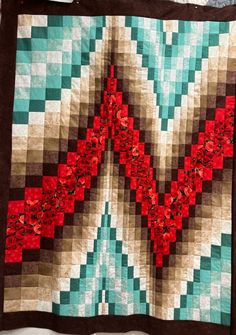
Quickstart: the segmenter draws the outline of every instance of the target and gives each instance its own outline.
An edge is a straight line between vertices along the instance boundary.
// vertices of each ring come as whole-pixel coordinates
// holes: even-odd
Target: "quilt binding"
[[[0,91],[0,123],[1,127],[0,136],[0,223],[1,227],[0,234],[0,330],[7,330],[24,327],[35,327],[51,329],[55,331],[76,334],[79,329],[82,334],[90,334],[94,332],[125,332],[135,330],[147,332],[152,335],[157,334],[164,335],[165,333],[178,335],[199,334],[197,333],[220,335],[236,335],[236,204],[236,194],[232,191],[232,281],[231,304],[231,327],[197,321],[172,321],[162,320],[146,315],[113,316],[109,315],[90,317],[65,317],[46,312],[17,312],[3,313],[4,267],[4,246],[6,225],[7,203],[9,194],[11,157],[11,133],[15,75],[17,20],[18,14],[53,15],[81,15],[85,16],[100,15],[133,15],[151,18],[204,21],[231,21],[236,20],[236,6],[230,6],[223,8],[208,7],[191,4],[182,4],[166,1],[151,2],[147,0],[136,0],[134,6],[131,2],[124,0],[116,0],[115,4],[109,0],[95,0],[91,1],[83,0],[78,3],[67,4],[34,0],[3,0],[2,9],[2,20],[0,28],[0,82],[4,84]],[[234,146],[232,190],[236,190],[236,144]],[[236,142],[236,119],[235,117],[234,142]]]

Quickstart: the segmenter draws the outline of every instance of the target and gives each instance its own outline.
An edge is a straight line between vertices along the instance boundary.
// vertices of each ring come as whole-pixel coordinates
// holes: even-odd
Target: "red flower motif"
[[[36,235],[40,235],[41,233],[41,226],[38,222],[38,224],[35,224],[34,228],[33,228]]]
[[[230,97],[226,99],[226,108],[216,110],[216,120],[206,120],[205,125],[206,131],[198,133],[198,143],[191,146],[191,157],[185,157],[183,169],[178,169],[178,181],[172,181],[170,192],[164,196],[164,205],[159,205],[153,169],[150,165],[150,155],[145,155],[144,144],[139,140],[140,133],[133,127],[133,119],[128,117],[128,107],[122,104],[122,95],[116,91],[117,80],[113,78],[108,78],[108,90],[104,94],[104,102],[101,106],[100,115],[94,117],[93,129],[87,129],[87,135],[85,140],[77,140],[77,152],[69,152],[67,158],[67,164],[59,164],[57,177],[43,177],[42,189],[27,189],[24,205],[19,204],[19,210],[14,212],[11,206],[9,211],[6,244],[6,250],[20,249],[24,248],[24,238],[31,236],[40,236],[53,237],[55,225],[63,225],[64,213],[73,211],[74,200],[83,200],[86,187],[90,187],[91,175],[96,175],[98,166],[101,162],[106,140],[111,133],[114,144],[114,151],[119,153],[120,161],[125,167],[125,175],[130,178],[131,189],[136,191],[136,201],[141,203],[141,213],[146,216],[153,240],[157,266],[162,265],[162,255],[169,253],[169,243],[175,240],[176,230],[181,228],[182,218],[188,216],[189,206],[194,203],[196,192],[201,192],[203,180],[211,180],[213,166],[220,165],[224,156],[232,156],[234,104],[234,99]],[[25,209],[22,215],[22,205]],[[112,74],[115,69],[111,68]]]
[[[213,152],[214,148],[214,142],[211,140],[207,141],[206,140],[206,144],[205,147],[208,152]]]

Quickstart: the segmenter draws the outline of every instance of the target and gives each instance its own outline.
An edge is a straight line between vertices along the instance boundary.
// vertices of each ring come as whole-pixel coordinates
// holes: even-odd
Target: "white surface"
[[[0,332],[1,335],[58,335],[58,333],[48,330],[44,329],[30,328],[24,328],[20,329],[11,331],[4,331]],[[131,331],[131,332],[124,333],[123,334],[136,335],[148,335],[148,334],[140,332]],[[109,335],[109,333],[96,333],[96,335]],[[122,334],[122,333],[112,333],[113,335],[118,334]],[[78,334],[79,335],[79,331]]]
[[[171,1],[182,3],[191,3],[199,5],[205,5],[219,7],[223,7],[227,5],[229,5],[236,4],[236,0],[173,0]]]
[[[71,3],[74,1],[72,0],[48,0],[51,1],[58,2]]]

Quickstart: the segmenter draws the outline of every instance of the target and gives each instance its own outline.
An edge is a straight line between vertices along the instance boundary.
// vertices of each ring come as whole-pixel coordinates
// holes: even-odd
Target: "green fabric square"
[[[116,253],[122,253],[122,242],[120,241],[116,241]]]
[[[230,314],[230,309],[231,305],[230,303],[230,299],[226,298],[222,298],[221,301],[221,312],[228,314]]]
[[[48,37],[47,28],[48,27],[32,27],[31,34],[32,38],[42,38],[46,39]]]
[[[181,106],[181,104],[182,96],[180,94],[176,94],[175,97],[175,106]]]
[[[134,276],[134,271],[133,267],[128,267],[128,279],[132,279]]]
[[[69,304],[70,302],[70,292],[66,292],[62,291],[60,293],[60,303],[63,304]]]
[[[186,29],[185,28],[185,21],[183,21],[179,20],[178,23],[178,32],[180,33],[184,33]]]
[[[81,65],[81,51],[80,53],[81,48],[82,47],[78,46],[78,50],[76,50],[76,49],[73,45],[72,58],[72,64],[77,65]]]
[[[86,278],[86,265],[81,265],[80,268],[80,277],[82,278]]]
[[[71,88],[71,77],[67,76],[69,77],[63,76],[62,79],[62,86],[61,84],[62,88],[69,88],[67,89]]]
[[[232,270],[231,265],[232,267],[231,260],[229,261],[230,260],[226,261],[228,260],[222,260],[221,265],[221,271],[227,273],[231,273]]]
[[[172,46],[170,45],[166,45],[165,50],[165,57],[171,57],[172,55]]]
[[[28,124],[28,112],[14,112],[13,115],[13,124]]]
[[[231,323],[231,318],[230,314],[226,313],[221,313],[221,323],[224,325],[229,326]]]
[[[61,80],[62,82],[62,77],[55,75],[48,75],[46,79],[46,87],[49,89],[60,89],[62,85]]]
[[[153,68],[149,68],[148,75],[148,80],[154,80],[155,76],[155,69]]]
[[[87,255],[87,264],[94,264],[94,253],[92,252],[88,252]]]
[[[202,58],[208,58],[209,52],[209,48],[205,46],[203,46],[202,49]]]
[[[67,27],[73,27],[73,22],[72,18],[74,17],[70,16],[65,16],[67,15],[63,16],[62,20],[63,18],[63,21],[62,26]]]
[[[69,76],[69,77],[71,76],[72,66],[71,64],[62,64],[62,76],[66,76],[64,77]]]
[[[164,68],[168,70],[170,70],[172,67],[172,60],[171,56],[166,56],[165,59],[164,64]],[[168,80],[168,76],[166,76],[165,80]]]
[[[81,45],[80,49],[82,53],[87,53],[85,54],[89,53],[90,49],[89,50],[90,42],[89,40],[83,40],[81,41]]]
[[[98,27],[96,30],[96,39],[100,39],[101,41],[103,34],[103,28],[102,27]]]
[[[182,92],[180,92],[184,95],[187,95],[188,91],[188,83],[182,83]],[[189,81],[190,82],[191,82],[190,78]],[[193,81],[194,83],[194,78]],[[182,98],[180,98],[181,99],[182,101]],[[180,102],[181,105],[181,100]],[[173,116],[174,118],[174,115]]]
[[[110,240],[116,240],[116,228],[111,228],[110,231]]]
[[[211,296],[211,300],[210,302],[212,311],[213,310],[215,310],[220,311],[221,307],[220,301],[219,298],[212,298]]]
[[[29,100],[27,99],[15,99],[14,104],[14,112],[27,112],[29,109]]]
[[[211,257],[214,258],[220,259],[221,257],[221,248],[222,247],[218,246],[213,245],[211,248]]]
[[[46,91],[46,100],[61,100],[61,90],[59,89],[47,88]]]
[[[195,70],[198,71],[202,70],[201,69],[202,59],[196,58],[195,66]]]
[[[115,249],[116,251],[116,241],[115,240],[111,240],[110,238],[110,248],[109,249],[110,253],[115,254],[116,253]]]
[[[229,287],[226,287],[222,285],[221,288],[221,296],[224,300],[225,299],[229,300],[229,298],[231,294],[231,289],[233,288]]]
[[[179,308],[175,308],[174,311],[174,320],[180,320],[180,309]]]
[[[72,278],[70,281],[70,287],[71,291],[78,291],[80,286],[79,287],[80,281],[81,280]]]
[[[191,70],[189,70],[189,74],[188,79],[189,82],[194,82],[195,80],[195,71]],[[185,94],[187,94],[186,92]]]
[[[185,308],[181,309],[180,310],[180,319],[183,320],[187,319],[187,309]]]
[[[142,66],[144,67],[148,67],[149,65],[149,56],[147,54],[143,54],[142,62]]]
[[[193,295],[187,295],[186,298],[186,306],[188,309],[191,305],[192,308],[193,304],[193,299],[194,299]]]
[[[224,34],[229,32],[229,22],[225,21],[227,22],[221,21],[223,22],[219,22],[219,32],[220,34]]]
[[[210,322],[211,320],[211,316],[208,310],[203,309],[204,307],[200,310],[200,320],[204,322]]]
[[[44,100],[45,98],[45,89],[43,88],[36,88],[32,87],[30,91],[30,99],[35,100]]]
[[[81,75],[81,66],[79,65],[72,65],[71,73],[72,77],[77,78],[79,78]]]
[[[132,27],[132,16],[126,16],[125,19],[125,26],[128,27]]]
[[[196,270],[195,268],[194,273],[194,282],[199,283],[200,281],[200,270]]]
[[[77,305],[80,303],[82,302],[80,301],[79,300],[79,292],[70,292],[70,304]]]
[[[45,100],[30,100],[29,109],[30,112],[44,112],[45,110]]]
[[[89,278],[93,278],[95,274],[94,273],[94,267],[92,266],[94,262],[90,263],[87,263],[86,272],[86,277]],[[91,258],[90,261],[92,261]]]
[[[201,269],[206,270],[210,270],[211,268],[211,258],[207,257],[201,257]]]
[[[227,234],[222,234],[221,240],[222,246],[226,246],[231,247],[231,235]]]
[[[219,45],[219,35],[217,34],[210,34],[209,37],[209,46],[215,46]]]
[[[37,51],[47,51],[47,39],[32,38],[31,40],[32,50]]]
[[[200,287],[201,286],[198,285],[194,286],[194,290],[195,290],[192,301],[193,306],[191,307],[199,309],[200,307],[199,294],[200,296]]]
[[[71,315],[71,305],[67,304],[68,305],[61,305],[60,308],[60,315],[67,316],[67,315]]]
[[[88,65],[89,63],[89,53],[87,52],[83,53],[81,55],[81,65]]]
[[[193,282],[188,282],[187,287],[187,294],[192,295],[193,293]]]
[[[140,290],[140,282],[138,278],[134,278],[133,283],[134,290]]]
[[[200,281],[204,283],[210,283],[211,279],[211,272],[208,270],[201,270],[200,275]]]
[[[180,301],[180,307],[182,308],[186,308],[187,306],[187,300],[186,296],[181,296]]]
[[[122,266],[127,267],[128,265],[128,256],[123,254],[122,257]]]
[[[172,33],[172,43],[173,45],[177,45],[178,43],[179,37],[178,39],[178,34],[176,33]]]
[[[63,16],[52,15],[48,15],[48,26],[55,27],[62,27],[63,25]]]
[[[166,119],[162,119],[161,128],[161,130],[167,130],[168,126],[168,120]]]
[[[17,41],[17,50],[22,51],[30,51],[31,49],[31,39],[29,38],[18,38]]]
[[[52,313],[55,314],[60,315],[60,305],[53,302],[52,305]]]
[[[48,39],[57,39],[62,40],[63,38],[63,29],[60,27],[48,27]]]
[[[222,246],[221,250],[222,256],[223,259],[226,260],[231,260],[231,248],[230,248],[226,246]]]
[[[214,323],[221,323],[221,313],[218,311],[214,310],[210,310],[210,321]]]
[[[90,41],[89,50],[90,52],[94,52],[95,50],[96,40],[92,39]]]
[[[108,314],[115,315],[115,303],[109,303],[108,308],[109,312],[110,313]]]
[[[86,285],[88,281],[84,278],[83,279],[80,275],[79,282],[79,290],[81,291],[85,291],[87,289],[87,285]]]

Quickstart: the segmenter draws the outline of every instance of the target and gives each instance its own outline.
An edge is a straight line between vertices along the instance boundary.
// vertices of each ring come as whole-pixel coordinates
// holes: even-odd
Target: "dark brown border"
[[[197,335],[201,334],[206,335],[236,335],[236,274],[234,268],[232,283],[233,287],[232,302],[232,323],[230,327],[210,323],[191,321],[165,321],[144,315],[118,316],[99,316],[87,318],[77,317],[64,317],[45,312],[25,312],[3,313],[4,248],[6,221],[6,209],[8,197],[11,157],[11,137],[12,115],[14,95],[15,65],[16,43],[17,15],[22,14],[89,15],[134,15],[152,18],[189,20],[202,21],[227,21],[236,20],[236,6],[229,6],[221,9],[217,8],[192,5],[183,5],[167,1],[147,0],[80,0],[80,3],[67,4],[52,2],[45,0],[2,0],[2,20],[0,30],[0,120],[1,129],[0,136],[0,261],[0,330],[9,330],[24,327],[31,327],[46,328],[63,333],[79,334],[87,335],[98,332],[126,332],[132,330],[143,331],[151,335]],[[236,197],[233,191],[233,248],[232,252],[234,264],[236,259]],[[233,190],[236,186],[236,147],[235,145]]]
[[[149,0],[78,0],[79,4],[75,1],[71,4],[66,4],[48,1],[46,0],[18,0],[19,6],[18,13],[31,14],[53,14],[57,15],[61,14],[66,15],[87,15],[91,16],[96,15],[127,15],[140,16],[152,18],[171,19],[205,21],[226,21],[235,20],[236,16],[236,5],[222,8],[195,5],[191,4],[181,4],[169,1]]]
[[[2,4],[3,14],[0,27],[0,123],[1,127],[0,132],[0,228],[1,226],[0,233],[0,325],[2,329],[3,315],[3,301],[4,279],[4,252],[7,208],[7,204],[9,193],[10,176],[11,156],[11,149],[12,145],[11,141],[12,131],[12,115],[14,95],[15,69],[16,38],[17,30],[17,17],[15,9],[14,1],[9,1],[8,6],[5,5],[6,1]]]
[[[150,316],[144,315],[116,316],[108,315],[110,316],[80,317],[68,317],[58,316],[52,313],[40,312],[21,312],[17,313],[7,313],[4,318],[3,329],[6,330],[23,327],[35,327],[51,329],[60,333],[64,333],[88,335],[99,332],[126,332],[134,330],[144,332],[151,335],[200,335],[229,335],[230,331],[229,327],[204,322],[192,321],[170,321],[160,320]]]

